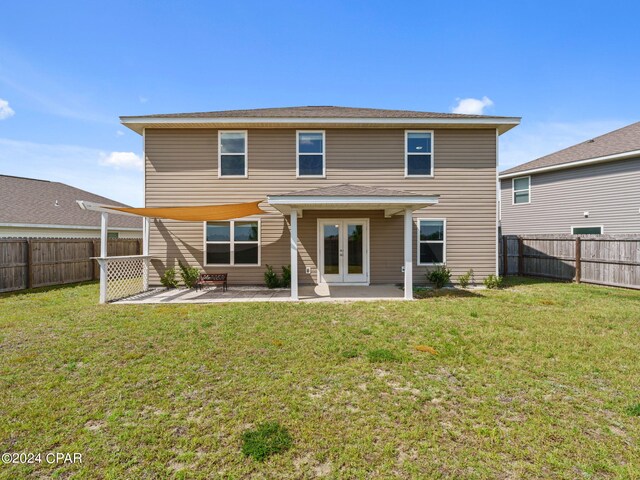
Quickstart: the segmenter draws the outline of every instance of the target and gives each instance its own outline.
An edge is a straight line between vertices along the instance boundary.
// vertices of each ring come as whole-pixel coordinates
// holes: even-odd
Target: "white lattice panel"
[[[135,295],[145,291],[146,287],[145,277],[147,273],[146,262],[146,258],[126,258],[110,257],[107,262],[107,291],[106,300],[111,301]]]

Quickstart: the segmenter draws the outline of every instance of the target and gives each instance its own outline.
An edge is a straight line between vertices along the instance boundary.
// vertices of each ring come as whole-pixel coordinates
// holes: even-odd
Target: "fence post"
[[[33,261],[33,249],[31,240],[27,238],[27,289],[31,289],[33,285],[33,267],[32,269]]]
[[[575,241],[575,279],[576,283],[581,283],[581,238],[577,237]]]
[[[508,240],[506,236],[502,237],[503,242],[503,246],[502,250],[503,254],[503,276],[507,276],[508,274]]]
[[[525,275],[524,274],[524,266],[523,247],[524,247],[523,243],[523,239],[520,237],[518,237],[518,274],[521,276]]]

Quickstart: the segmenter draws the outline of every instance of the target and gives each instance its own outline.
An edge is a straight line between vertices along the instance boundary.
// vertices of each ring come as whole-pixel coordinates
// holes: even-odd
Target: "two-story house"
[[[519,124],[520,118],[322,106],[298,107],[121,117],[122,123],[143,136],[145,165],[145,207],[217,205],[259,201],[264,214],[225,221],[184,222],[156,219],[150,226],[149,253],[152,257],[151,284],[157,284],[165,268],[177,265],[178,259],[207,272],[228,272],[230,284],[262,284],[266,266],[292,265],[292,298],[297,298],[297,284],[405,284],[405,296],[411,299],[413,283],[426,284],[425,274],[435,266],[446,264],[456,277],[473,268],[477,281],[497,272],[497,200],[496,191],[498,136]]]
[[[630,125],[509,169],[500,173],[501,191],[501,215],[502,233],[519,235],[534,234],[640,234],[640,121]]]

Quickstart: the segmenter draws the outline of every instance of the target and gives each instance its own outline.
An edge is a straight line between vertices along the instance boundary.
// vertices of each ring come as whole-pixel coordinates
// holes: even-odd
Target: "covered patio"
[[[291,284],[290,289],[274,291],[259,287],[231,285],[228,292],[215,289],[200,292],[176,289],[168,290],[149,288],[149,239],[150,219],[166,219],[195,222],[220,221],[267,214],[259,206],[264,200],[238,204],[151,208],[123,208],[78,201],[81,208],[102,212],[101,241],[106,246],[109,214],[137,215],[144,218],[143,255],[123,257],[108,257],[104,248],[96,259],[100,266],[100,303],[114,302],[125,303],[176,303],[183,302],[206,303],[245,301],[341,301],[402,298],[408,300],[413,299],[413,277],[414,229],[413,212],[438,203],[438,195],[421,195],[409,192],[368,186],[343,184],[334,186],[267,196],[266,203],[289,220]],[[389,224],[377,223],[376,235],[385,232],[393,232],[393,237],[387,236],[386,251],[379,250],[381,237],[372,237],[378,244],[378,251],[373,253],[369,238],[370,222],[393,218],[400,219]],[[381,267],[379,261],[389,255],[402,252],[402,256]],[[378,267],[378,277],[372,279],[370,264],[372,256]],[[306,228],[303,244],[299,234],[299,218]],[[305,252],[307,264],[298,265],[301,251]],[[389,284],[402,282],[402,289]],[[306,274],[301,285],[300,274]],[[389,277],[388,272],[395,272],[393,278]],[[314,252],[313,258],[309,256],[309,251]]]

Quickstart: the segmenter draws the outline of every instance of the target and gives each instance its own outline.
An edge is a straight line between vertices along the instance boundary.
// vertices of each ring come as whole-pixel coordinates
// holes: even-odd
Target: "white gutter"
[[[551,171],[559,170],[594,164],[619,160],[636,157],[640,157],[640,149],[632,151],[593,158],[544,167],[534,168],[517,172],[507,173],[499,175],[500,180],[506,179]]]
[[[105,213],[109,213],[128,216],[141,217],[138,215],[120,211],[113,209],[122,208],[126,208],[126,207],[106,205],[88,201],[76,200],[77,203],[81,209],[85,210],[96,211]]]

